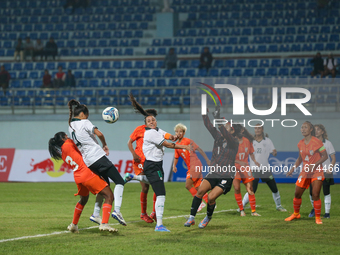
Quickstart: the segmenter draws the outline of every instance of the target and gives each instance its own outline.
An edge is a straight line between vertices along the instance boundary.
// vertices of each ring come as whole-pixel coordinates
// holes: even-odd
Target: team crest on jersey
[[[311,150],[309,151],[310,155],[313,155],[315,153],[313,152],[315,151]]]
[[[227,144],[227,142],[224,142],[222,146],[224,148],[226,148]]]
[[[223,180],[222,179],[221,184],[226,184],[227,182],[227,180]]]
[[[245,149],[245,152],[249,151],[248,150],[247,146]]]

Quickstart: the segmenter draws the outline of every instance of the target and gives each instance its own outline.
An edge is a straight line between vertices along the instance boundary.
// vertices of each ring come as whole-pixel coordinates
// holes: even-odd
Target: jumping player
[[[69,132],[72,139],[75,143],[82,154],[85,163],[90,170],[102,177],[109,183],[109,177],[115,183],[114,196],[114,210],[111,215],[122,225],[126,226],[126,223],[120,211],[124,187],[125,182],[114,165],[112,163],[107,157],[109,154],[109,150],[104,136],[102,132],[88,120],[89,114],[88,108],[84,105],[73,99],[68,103],[70,113],[69,114]],[[100,223],[100,218],[99,214],[103,200],[102,196],[99,194],[96,198],[94,213],[90,218],[90,220],[98,224]],[[95,136],[99,138],[102,144],[102,148],[98,143]]]
[[[334,148],[332,144],[328,139],[328,136],[325,127],[321,124],[317,124],[319,125],[314,125],[315,129],[315,135],[319,140],[323,142],[325,148],[327,153],[327,158],[323,163],[323,168],[325,180],[323,182],[324,203],[325,205],[325,213],[324,218],[330,218],[331,199],[330,188],[331,185],[334,185],[334,181],[333,172],[332,170],[335,165],[336,161],[335,152]],[[313,207],[312,189],[312,186],[310,186],[310,199]],[[313,217],[316,215],[315,214],[314,207],[309,215],[309,217]],[[332,161],[330,162],[329,156],[330,157]]]
[[[260,179],[267,184],[270,189],[272,193],[273,198],[276,205],[276,210],[284,212],[287,210],[281,206],[281,199],[280,194],[278,190],[276,182],[271,171],[270,170],[270,166],[268,160],[270,154],[276,157],[277,152],[270,138],[269,140],[267,133],[265,136],[263,126],[257,124],[254,128],[255,132],[254,141],[253,139],[254,154],[256,161],[260,164],[259,168],[250,157],[250,166],[253,175],[255,179],[253,181],[253,190],[255,194],[258,187],[258,183]],[[249,202],[249,197],[247,192],[243,198],[243,207]]]
[[[325,148],[322,142],[314,136],[315,134],[314,126],[308,121],[307,121],[302,124],[301,128],[301,132],[304,137],[298,144],[299,154],[298,158],[293,166],[287,174],[287,176],[291,176],[294,170],[298,168],[302,162],[302,168],[297,181],[296,180],[296,185],[295,194],[293,202],[294,206],[294,213],[289,217],[284,220],[287,221],[291,221],[295,219],[299,219],[301,217],[300,215],[301,197],[304,191],[311,185],[313,189],[312,196],[314,201],[315,219],[316,224],[323,224],[320,218],[321,212],[321,205],[320,192],[323,180],[324,180],[324,174],[322,170],[322,164],[327,158],[327,153]]]
[[[135,175],[131,179],[139,180],[142,187],[142,190],[140,194],[141,212],[141,219],[148,223],[152,223],[154,218],[156,222],[155,204],[156,200],[156,195],[154,192],[153,199],[153,210],[149,217],[146,211],[147,205],[147,196],[149,189],[149,184],[144,182],[143,179],[145,176],[143,169],[143,166],[145,161],[145,157],[143,151],[143,144],[144,136],[146,125],[141,125],[136,128],[130,136],[128,143],[128,147],[133,157],[133,167]],[[146,112],[151,115],[155,117],[157,116],[157,111],[153,109],[147,109]],[[128,172],[125,177],[125,181],[131,177]],[[133,142],[136,142],[136,149],[133,148]]]
[[[187,127],[181,123],[180,123],[175,126],[174,130],[178,139],[176,144],[189,145],[193,146],[191,151],[189,151],[180,149],[176,149],[175,152],[173,166],[173,172],[177,173],[177,168],[176,166],[178,162],[179,156],[184,160],[186,164],[188,169],[186,179],[186,183],[185,188],[191,193],[193,197],[196,195],[198,187],[199,187],[202,181],[202,173],[196,171],[196,166],[202,167],[202,164],[196,154],[196,150],[203,156],[207,163],[207,165],[210,165],[210,161],[205,153],[195,142],[188,138],[184,137]],[[198,212],[202,210],[206,205],[203,201],[198,209]],[[208,204],[208,193],[203,196],[204,201]]]
[[[79,233],[78,228],[78,222],[84,207],[89,199],[89,192],[96,194],[100,194],[105,198],[105,202],[103,206],[103,217],[99,229],[101,231],[117,232],[118,230],[109,226],[108,223],[111,212],[113,200],[113,194],[107,183],[89,169],[84,162],[81,154],[74,142],[63,132],[58,132],[49,141],[49,152],[53,159],[61,159],[69,165],[73,169],[74,179],[78,188],[78,193],[74,195],[79,195],[80,199],[75,208],[73,219],[72,223],[68,226],[68,230],[74,233]]]
[[[233,184],[235,192],[235,198],[240,210],[240,216],[246,216],[242,202],[242,197],[240,187],[240,182],[242,181],[246,187],[249,198],[252,213],[250,214],[253,216],[261,216],[256,211],[256,201],[252,183],[254,179],[252,175],[251,170],[248,164],[248,155],[252,159],[257,166],[261,165],[255,160],[253,144],[252,145],[253,138],[251,134],[244,128],[242,128],[242,137],[238,137],[239,146],[235,161],[235,165],[237,172],[234,181],[233,179]],[[227,125],[230,126],[228,122]]]
[[[232,127],[225,125],[219,125],[219,130],[213,126],[209,119],[208,115],[202,115],[205,127],[206,127],[214,139],[213,151],[212,152],[212,158],[210,164],[210,169],[214,168],[216,169],[224,167],[228,171],[211,171],[206,175],[198,189],[197,193],[194,197],[192,203],[189,219],[185,222],[184,226],[189,227],[195,224],[195,217],[202,200],[203,195],[210,191],[208,195],[207,215],[200,223],[198,227],[201,228],[205,228],[212,218],[216,203],[216,199],[221,195],[229,192],[231,188],[234,176],[235,160],[239,145],[236,136],[242,137],[241,132],[242,128],[239,124]],[[220,119],[219,112],[219,108],[213,114],[216,119]]]

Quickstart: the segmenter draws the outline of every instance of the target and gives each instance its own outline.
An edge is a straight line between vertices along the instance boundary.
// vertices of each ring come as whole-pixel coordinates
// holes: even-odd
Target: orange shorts
[[[321,170],[321,172],[317,172],[312,174],[308,174],[304,172],[302,172],[300,173],[298,178],[296,182],[296,186],[300,187],[301,188],[308,189],[311,183],[317,180],[323,181],[325,178],[324,179],[324,174]]]
[[[193,178],[191,174],[190,175],[190,171],[187,171],[187,174],[186,179],[192,179],[194,187],[197,188],[199,187],[202,181],[203,178],[201,173],[199,178]]]
[[[143,173],[143,169],[144,161],[139,163],[135,162],[133,164],[133,168],[135,175],[141,175],[139,174]]]
[[[78,193],[74,195],[76,196],[79,195],[84,197],[89,195],[89,191],[90,192],[95,195],[96,194],[97,194],[101,191],[107,186],[108,186],[107,182],[106,182],[98,176],[96,174],[94,177],[87,181],[82,183],[77,183]]]
[[[238,168],[234,179],[242,181],[244,184],[248,183],[254,180],[254,178],[250,169],[250,167],[248,171],[248,167],[247,170],[243,169],[242,171],[239,169]]]

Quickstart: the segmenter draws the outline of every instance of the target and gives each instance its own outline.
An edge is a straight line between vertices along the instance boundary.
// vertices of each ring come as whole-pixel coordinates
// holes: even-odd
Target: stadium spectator
[[[0,79],[0,86],[2,87],[4,94],[5,95],[6,95],[6,91],[9,85],[9,81],[11,77],[7,70],[5,70],[5,66],[3,65],[1,66]]]
[[[76,87],[75,77],[74,76],[71,71],[72,70],[68,70],[68,72],[65,79],[65,87]]]
[[[177,53],[176,55],[175,50],[174,48],[170,48],[170,49],[164,60],[164,67],[167,69],[172,69],[177,68]]]
[[[58,54],[58,47],[56,43],[54,42],[54,38],[52,37],[51,36],[49,40],[46,44],[45,49],[45,59],[46,61],[48,56],[52,56],[54,61],[55,59],[55,58]]]
[[[212,54],[210,52],[208,47],[205,47],[203,52],[201,54],[200,58],[200,62],[199,69],[206,68],[207,70],[208,72],[208,70],[211,66],[211,64],[213,60]]]
[[[46,69],[45,68],[45,73],[43,77],[43,83],[42,88],[48,88],[52,87],[52,76],[50,75],[48,70]]]
[[[24,49],[24,59],[26,60],[27,55],[30,55],[31,56],[31,60],[33,60],[34,46],[33,42],[30,39],[30,37],[26,37],[26,41],[24,47],[25,51]]]
[[[334,77],[335,79],[336,73],[337,61],[333,57],[332,53],[331,52],[328,56],[328,58],[324,60],[324,74],[325,76],[329,74],[331,74],[333,79]]]
[[[23,61],[24,57],[24,46],[21,38],[18,38],[18,40],[15,46],[14,59],[15,60],[16,60],[18,55],[20,55],[20,61]]]
[[[319,51],[314,58],[310,62],[314,64],[314,69],[311,73],[311,76],[314,77],[315,75],[320,74],[322,79],[323,76],[324,78],[324,65],[323,60]]]
[[[40,57],[42,61],[44,54],[44,46],[42,42],[41,43],[41,39],[37,39],[36,43],[34,44],[33,55],[33,61],[35,61],[35,57],[37,56],[41,56]]]
[[[55,76],[53,82],[53,87],[57,88],[64,87],[65,83],[66,75],[62,70],[62,66],[58,66],[58,71]]]
[[[74,13],[76,8],[83,7],[85,10],[88,6],[90,1],[88,0],[67,0],[65,5],[63,7],[65,11],[67,9],[65,8],[72,7],[71,15],[72,14]]]

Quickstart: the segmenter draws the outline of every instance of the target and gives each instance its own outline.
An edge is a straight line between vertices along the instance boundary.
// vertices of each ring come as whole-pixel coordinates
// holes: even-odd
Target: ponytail
[[[52,158],[58,160],[62,159],[61,154],[61,147],[64,143],[65,142],[64,140],[66,136],[66,133],[62,132],[59,132],[55,134],[54,137],[49,140],[48,145],[49,152]]]
[[[243,128],[243,136],[247,138],[251,143],[253,142],[254,138],[248,131],[246,128]]]
[[[78,116],[82,111],[85,115],[89,115],[89,111],[85,104],[80,104],[80,102],[74,99],[72,99],[68,102],[69,112],[69,120],[68,122],[70,127],[74,130],[70,125],[72,118]],[[75,106],[74,108],[72,107]]]

